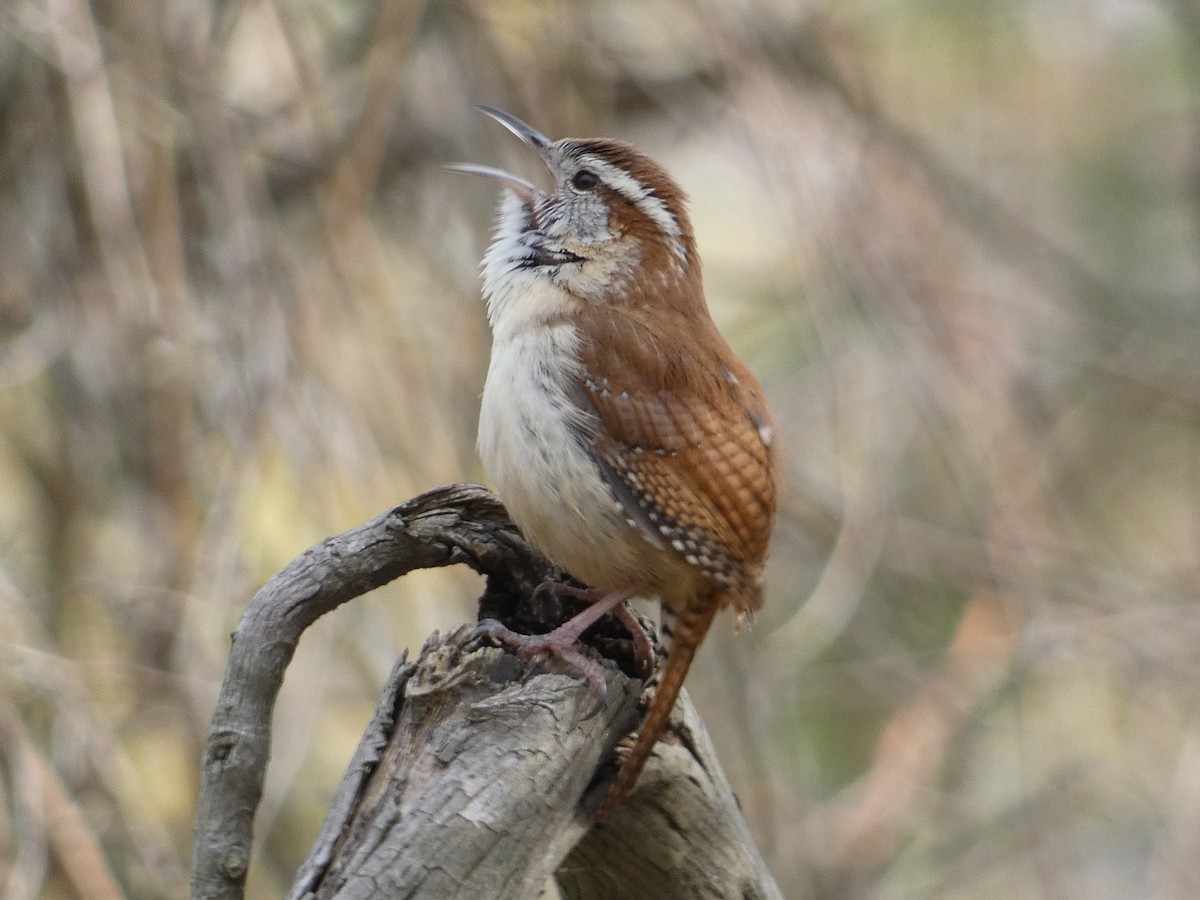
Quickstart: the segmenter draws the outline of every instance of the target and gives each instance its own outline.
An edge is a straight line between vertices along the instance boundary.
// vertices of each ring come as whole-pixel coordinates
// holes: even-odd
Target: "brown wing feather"
[[[582,370],[577,395],[580,406],[595,415],[600,426],[590,437],[597,461],[630,519],[653,543],[665,542],[718,585],[744,596],[748,606],[757,606],[759,578],[775,510],[775,492],[767,406],[756,381],[725,344],[710,321],[677,323],[694,331],[691,340],[668,347],[635,310],[624,309],[601,316],[581,354]],[[695,336],[696,328],[709,333]]]

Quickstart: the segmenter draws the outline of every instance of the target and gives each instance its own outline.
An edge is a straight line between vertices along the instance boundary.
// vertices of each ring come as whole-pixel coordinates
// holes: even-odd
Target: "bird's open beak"
[[[536,129],[518,118],[504,111],[485,105],[479,105],[478,109],[503,125],[534,150],[548,167],[550,166],[549,152],[552,142],[544,135]]]
[[[478,109],[503,125],[536,152],[547,168],[551,168],[549,149],[552,143],[545,135],[518,118],[504,111],[481,104]],[[468,163],[448,164],[447,169],[468,174],[474,174],[494,178],[503,182],[531,205],[543,192],[530,182],[503,170],[488,166]]]

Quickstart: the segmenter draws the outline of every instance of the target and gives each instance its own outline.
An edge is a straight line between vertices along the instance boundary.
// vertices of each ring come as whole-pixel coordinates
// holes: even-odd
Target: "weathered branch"
[[[610,664],[604,699],[550,662],[525,663],[504,650],[473,645],[467,628],[428,641],[416,662],[399,661],[290,897],[533,898],[552,874],[565,897],[773,897],[779,895],[750,838],[694,711],[682,697],[671,738],[661,745],[632,798],[604,826],[592,826],[591,815],[615,771],[614,746],[636,722],[639,682],[611,666],[612,658],[632,671],[632,655],[619,624],[600,622],[591,640]],[[194,898],[241,898],[251,843],[251,829],[269,753],[270,711],[302,630],[323,613],[414,568],[466,563],[489,577],[480,612],[521,630],[546,631],[572,613],[532,588],[545,579],[564,577],[525,544],[496,499],[480,487],[459,485],[430,492],[359,528],[311,548],[271,580],[254,598],[237,630],[209,739],[195,834],[192,890]]]
[[[276,575],[255,595],[237,628],[206,747],[193,850],[193,897],[240,899],[250,856],[253,816],[259,802],[269,753],[271,713],[286,670],[302,632],[323,614],[412,570],[464,562],[481,571],[507,578],[517,591],[548,576],[550,570],[530,571],[532,556],[496,498],[478,486],[453,486],[425,494],[364,525],[312,547]]]
[[[581,679],[562,674],[534,674],[509,653],[492,647],[465,653],[470,629],[461,629],[444,640],[435,638],[426,645],[418,662],[396,673],[396,695],[384,701],[289,896],[295,900],[312,897],[463,897],[532,898],[591,824],[579,807],[598,769],[623,735],[636,724],[637,696],[635,681],[613,671],[605,699],[597,698]],[[587,805],[594,809],[602,792],[594,789]]]

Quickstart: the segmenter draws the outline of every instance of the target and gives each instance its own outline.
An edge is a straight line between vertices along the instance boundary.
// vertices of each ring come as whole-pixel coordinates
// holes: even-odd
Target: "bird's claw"
[[[483,619],[470,634],[472,640],[487,636],[514,649],[520,658],[530,662],[544,655],[556,657],[568,667],[584,677],[593,693],[601,700],[606,696],[607,686],[604,668],[579,650],[574,635],[559,635],[559,629],[540,635],[527,635],[514,632],[496,619]]]

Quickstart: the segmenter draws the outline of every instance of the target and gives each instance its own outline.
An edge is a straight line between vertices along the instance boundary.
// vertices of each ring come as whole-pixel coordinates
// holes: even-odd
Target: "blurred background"
[[[514,112],[552,136],[621,136],[662,161],[690,194],[713,316],[767,389],[779,423],[786,481],[764,612],[738,636],[721,620],[688,680],[764,854],[788,898],[1183,898],[1200,896],[1200,12],[1197,0],[699,0],[441,0],[8,0],[0,11],[0,888],[3,898],[166,898],[185,894],[199,760],[232,628],[255,589],[307,546],[439,484],[483,478],[473,443],[490,342],[477,280],[498,186],[444,171],[444,162],[482,162],[541,177],[535,157],[471,106],[485,102]],[[277,897],[304,855],[395,656],[472,617],[480,579],[454,570],[416,574],[341,609],[304,637],[283,692],[248,895]]]

